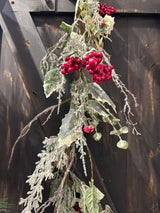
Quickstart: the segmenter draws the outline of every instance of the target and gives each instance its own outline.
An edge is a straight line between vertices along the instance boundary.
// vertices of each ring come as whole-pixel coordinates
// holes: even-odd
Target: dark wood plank
[[[29,0],[22,0],[24,1],[18,0],[14,1],[8,0],[10,2],[13,11],[19,11],[34,12],[47,11],[66,12],[74,12],[75,2],[74,0],[33,0],[35,1]],[[110,0],[103,0],[100,2],[106,3],[111,6],[115,7],[117,11],[117,13],[136,13],[134,14],[141,13],[150,13],[159,14],[160,12],[160,4],[159,0],[149,1],[151,0],[145,0],[137,2],[138,1],[131,0],[125,1],[127,0],[120,0],[122,1],[114,0],[116,1]],[[10,11],[10,9],[8,6],[8,10]]]
[[[14,142],[20,133],[22,129],[30,119],[34,116],[35,112],[31,104],[30,97],[28,93],[22,78],[18,71],[18,67],[17,67],[13,56],[8,45],[8,41],[3,33],[2,40],[1,50],[0,67],[0,131],[1,135],[0,144],[1,149],[0,150],[0,198],[7,198],[12,206],[8,213],[20,212],[18,204],[19,200],[26,188],[25,182],[27,175],[31,174],[34,167],[35,161],[37,160],[36,156],[42,146],[41,143],[44,134],[41,128],[38,124],[33,126],[30,133],[24,138],[21,141],[17,146],[14,154],[13,159],[10,170],[7,171],[8,166],[8,162],[11,150]]]
[[[129,134],[129,140],[130,146],[127,161],[127,177],[128,209],[127,213],[134,213],[136,208],[136,212],[158,213],[160,210],[159,201],[160,203],[160,163],[159,165],[160,157],[160,149],[159,145],[160,137],[160,133],[159,129],[160,123],[160,116],[159,112],[160,104],[160,72],[159,74],[160,66],[160,46],[159,39],[160,35],[159,24],[159,19],[150,17],[146,18],[137,18],[128,18],[128,29],[129,33],[128,38],[129,49],[128,50],[128,81],[130,90],[135,92],[139,103],[139,106],[135,112],[136,114],[136,119],[139,124],[139,128],[142,134],[140,137],[135,137]]]
[[[11,5],[12,9],[9,7],[6,9],[9,11],[22,12],[22,11],[25,12],[32,12],[49,11],[55,11],[55,0],[33,0],[35,1],[29,0],[22,0],[24,1],[18,0],[13,1],[11,0],[6,0],[9,1],[10,5]]]
[[[131,13],[139,14],[144,13],[148,13],[159,14],[160,12],[160,1],[158,0],[150,1],[152,0],[141,0],[143,1],[127,0],[129,1],[124,0],[118,1],[120,0],[103,0],[100,2],[106,3],[111,6],[115,7],[117,11],[117,13],[126,13],[124,14]]]
[[[25,24],[26,22],[25,29],[22,24],[22,19],[20,18],[23,16],[18,14],[16,19],[16,15],[12,12],[8,13],[8,12],[4,10],[0,15],[0,20],[2,29],[6,36],[9,45],[18,67],[29,94],[34,107],[35,107],[36,111],[37,112],[41,112],[44,107],[48,105],[43,90],[43,82],[42,75],[39,69],[38,68],[40,60],[43,56],[45,52],[44,46],[43,45],[40,39],[38,34],[34,28],[33,24],[29,15],[24,16],[22,17],[26,19]],[[29,41],[31,45],[28,45],[27,41]],[[19,20],[19,22],[18,22],[17,17]]]
[[[75,10],[75,1],[73,0],[57,0],[56,12],[74,12]]]

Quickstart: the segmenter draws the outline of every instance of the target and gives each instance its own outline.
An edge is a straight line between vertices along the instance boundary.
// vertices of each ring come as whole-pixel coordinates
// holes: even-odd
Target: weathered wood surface
[[[13,11],[25,11],[32,12],[47,11],[66,12],[74,12],[75,2],[75,0],[26,0],[16,0],[14,1],[10,0],[6,0],[9,1],[12,7]],[[160,1],[158,0],[150,1],[152,0],[140,0],[142,1],[128,0],[129,1],[123,0],[119,1],[119,0],[104,0],[100,1],[102,2],[115,7],[117,11],[117,13],[136,13],[134,14],[141,13],[152,13],[156,14],[160,13]],[[10,9],[11,8],[7,9],[10,10]]]
[[[101,1],[107,3],[107,5],[110,5],[115,7],[118,13],[133,13],[137,14],[142,13],[152,13],[156,14],[160,13],[160,1],[158,0],[150,1],[152,0],[143,0],[139,1],[131,0],[120,0],[122,1],[116,0],[103,0]]]
[[[160,198],[160,133],[159,129],[160,127],[160,116],[159,112],[160,106],[160,45],[159,40],[160,36],[159,19],[150,17],[140,18],[129,18],[128,22],[128,83],[130,90],[135,91],[139,104],[139,106],[136,112],[136,117],[139,122],[139,124],[142,135],[141,137],[134,138],[130,133],[129,135],[130,149],[128,153],[127,162],[127,171],[128,185],[127,189],[128,205],[128,212],[132,213],[134,208],[139,212],[156,213],[160,212],[160,208],[159,204]]]
[[[49,11],[55,11],[55,6],[56,8],[55,1],[56,0],[22,0],[24,1],[20,0],[6,0],[9,1],[10,5],[11,5],[12,9],[8,7],[7,9],[8,11],[12,11],[12,10],[16,12],[16,11],[20,12],[24,11],[22,12],[32,12]]]

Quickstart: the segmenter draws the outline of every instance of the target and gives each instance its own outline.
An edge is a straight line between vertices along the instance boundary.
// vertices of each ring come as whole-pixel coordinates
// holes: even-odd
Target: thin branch
[[[8,170],[10,167],[13,156],[15,148],[20,139],[27,135],[27,134],[29,131],[31,127],[31,125],[43,115],[49,112],[50,110],[53,114],[53,112],[57,106],[58,105],[53,105],[49,107],[44,110],[40,113],[35,116],[22,130],[19,136],[15,142],[12,148],[10,157],[8,165]],[[48,121],[48,118],[47,119]]]
[[[139,106],[138,105],[135,95],[128,89],[127,88],[124,83],[120,80],[119,75],[114,71],[116,70],[112,70],[112,79],[116,86],[120,89],[121,93],[123,93],[124,97],[125,97],[124,99],[125,103],[123,108],[123,112],[127,123],[128,124],[132,126],[132,133],[136,135],[141,135],[139,131],[136,128],[137,123],[134,123],[132,120],[131,115],[133,118],[134,114],[132,112],[131,107],[129,101],[129,96],[132,97],[132,98],[134,102],[135,107]],[[102,50],[104,54],[103,55],[106,62],[109,66],[111,65],[110,62],[110,58],[107,52],[103,49]]]
[[[15,142],[12,148],[10,158],[9,157],[8,169],[10,168],[11,162],[13,158],[13,153],[14,155],[15,148],[20,139],[27,135],[27,134],[29,131],[31,127],[31,125],[43,115],[49,112],[50,112],[50,113],[47,118],[46,121],[44,121],[42,125],[46,124],[51,117],[52,113],[54,112],[55,108],[57,108],[58,105],[53,105],[49,107],[44,110],[35,116],[22,130],[19,136]],[[61,103],[61,105],[71,100],[71,98],[69,98],[67,99]]]

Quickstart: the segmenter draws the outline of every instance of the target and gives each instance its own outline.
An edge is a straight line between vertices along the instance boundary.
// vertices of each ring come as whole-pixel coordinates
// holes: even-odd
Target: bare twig
[[[52,112],[49,114],[49,118],[47,116],[47,122],[48,120],[55,109],[57,106],[58,105],[53,105],[49,107],[44,110],[40,113],[35,116],[22,130],[19,136],[15,142],[12,148],[10,157],[8,165],[8,170],[10,167],[10,166],[13,156],[15,148],[20,139],[27,135],[27,134],[29,131],[31,127],[31,125],[43,115],[49,112],[50,111]],[[46,122],[42,123],[45,124],[45,123]]]
[[[127,88],[124,83],[120,80],[119,75],[114,71],[116,70],[112,70],[112,79],[116,86],[120,89],[121,93],[123,93],[124,97],[125,97],[124,99],[125,103],[123,108],[123,112],[127,123],[128,124],[132,126],[132,133],[136,135],[141,135],[136,128],[137,123],[134,123],[131,118],[131,115],[133,118],[134,114],[132,112],[131,107],[129,101],[129,97],[133,97],[132,98],[134,102],[135,107],[139,106],[138,105],[135,95],[129,90]],[[105,60],[108,65],[112,65],[110,63],[110,57],[107,52],[103,49],[102,50],[104,54],[103,55]]]

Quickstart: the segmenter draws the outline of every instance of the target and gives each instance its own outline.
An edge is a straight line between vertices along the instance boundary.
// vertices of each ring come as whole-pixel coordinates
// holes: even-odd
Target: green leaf
[[[100,132],[96,132],[93,136],[93,138],[95,141],[99,141],[102,137],[102,134]]]
[[[120,134],[127,134],[128,132],[128,127],[126,126],[122,127],[118,130],[122,133]]]
[[[45,76],[44,81],[43,88],[44,86],[44,92],[47,98],[54,92],[57,90],[58,84],[59,86],[62,82],[62,76],[61,72],[57,69],[55,69],[57,68],[53,69],[47,72]]]
[[[91,94],[95,100],[100,101],[103,103],[106,103],[112,107],[115,112],[116,112],[116,106],[111,99],[107,94],[98,84],[94,83],[90,83],[89,86],[89,87]]]
[[[57,190],[62,180],[62,178],[60,177],[58,177],[54,179],[51,184],[50,189],[50,197],[52,197],[56,194],[55,193]]]
[[[97,213],[99,213],[100,208],[99,203],[100,205],[100,200],[103,199],[104,195],[102,192],[100,192],[98,188],[97,188],[93,185],[94,186],[90,186],[86,191],[85,196],[85,202],[88,212]]]
[[[8,203],[8,199],[6,198],[0,198],[0,212],[7,212],[11,210],[12,206],[12,205]]]
[[[128,149],[128,142],[124,140],[121,139],[117,144],[117,147],[121,149]]]
[[[110,133],[110,135],[117,135],[117,136],[121,135],[121,132],[120,131],[116,129],[117,130],[112,130]]]
[[[100,103],[96,101],[92,100],[91,100],[89,101],[88,102],[89,107],[94,111],[94,112],[99,114],[99,115],[104,117],[107,118],[109,117],[109,115],[105,107]]]
[[[61,29],[66,32],[70,35],[72,33],[73,29],[74,28],[70,25],[64,22],[62,22],[60,26]]]
[[[69,147],[75,140],[76,142],[77,136],[75,133],[75,126],[74,122],[75,118],[74,109],[70,109],[69,111],[62,120],[62,124],[60,128],[59,135],[58,133],[59,141],[58,139],[59,143],[58,147],[59,146],[60,147],[65,146]]]
[[[111,131],[110,134],[111,135],[118,135],[127,134],[128,132],[128,127],[124,126],[124,127],[119,128],[121,129]]]
[[[88,6],[87,2],[80,1],[79,6],[80,9],[83,10],[87,8]]]

